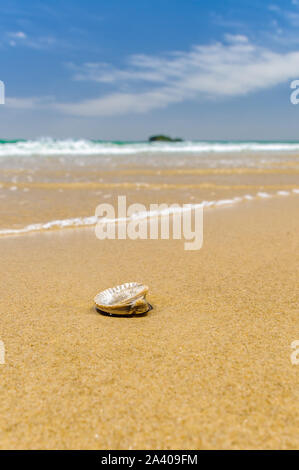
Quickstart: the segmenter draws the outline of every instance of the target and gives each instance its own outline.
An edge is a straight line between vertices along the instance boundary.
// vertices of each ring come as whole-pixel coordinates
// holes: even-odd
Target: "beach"
[[[0,449],[298,449],[298,366],[291,362],[291,343],[298,338],[298,298],[299,240],[297,156],[292,155],[270,164],[250,166],[244,158],[237,167],[218,165],[215,169],[198,164],[187,167],[142,167],[124,159],[122,166],[99,168],[97,160],[80,171],[69,163],[68,175],[55,161],[43,161],[28,182],[29,165],[17,173],[12,171],[13,163],[3,165],[0,246],[2,289],[0,301],[1,320],[0,339],[5,347],[5,363],[0,365]],[[126,195],[130,203],[173,202],[194,204],[204,201],[204,227],[203,247],[196,251],[184,251],[184,240],[100,240],[96,238],[94,220],[89,225],[83,224],[98,204],[104,202],[115,204],[120,193]],[[148,299],[154,309],[144,317],[118,318],[100,315],[94,308],[93,298],[101,290],[132,280],[149,285]],[[60,222],[80,218],[67,226]],[[46,226],[47,222],[57,220],[56,226]]]
[[[299,95],[299,0],[254,2],[168,1],[34,1],[9,0],[0,7],[0,282],[0,450],[23,459],[43,459],[43,451],[55,450],[53,459],[63,460],[63,450],[78,451],[65,454],[68,461],[83,459],[87,467],[89,456],[99,465],[122,464],[135,469],[140,464],[203,464],[203,457],[247,458],[250,454],[213,452],[219,450],[299,450],[299,138],[298,127]]]
[[[298,195],[265,200],[261,199],[207,211],[204,215],[204,245],[200,251],[184,252],[182,240],[96,240],[93,227],[28,234],[24,236],[5,237],[0,240],[1,269],[4,288],[1,298],[1,338],[5,343],[6,363],[0,366],[1,380],[1,448],[16,449],[128,449],[175,449],[298,448],[298,368],[290,362],[291,342],[298,339]],[[99,315],[93,308],[93,297],[99,290],[131,280],[147,283],[150,288],[149,300],[154,308],[145,318],[110,318]]]

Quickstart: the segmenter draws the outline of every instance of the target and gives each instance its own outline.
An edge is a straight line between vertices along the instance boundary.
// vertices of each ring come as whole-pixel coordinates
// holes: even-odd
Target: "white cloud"
[[[299,16],[298,9],[299,1],[297,0],[292,0],[291,4],[293,5],[293,9],[291,5],[290,6],[285,8],[281,8],[277,5],[273,4],[268,6],[268,9],[276,15],[276,17],[288,23],[288,28],[289,30],[295,28],[297,28],[299,24]],[[297,33],[297,31],[287,31],[287,37],[290,33],[294,32]]]
[[[58,110],[64,113],[79,116],[106,116],[119,115],[131,113],[144,113],[154,109],[167,107],[171,103],[181,102],[184,98],[179,91],[167,87],[138,94],[130,93],[116,93],[105,96],[102,98],[87,100],[73,104],[65,103],[55,104],[54,107]]]
[[[27,35],[22,31],[19,31],[15,32],[10,32],[6,33],[7,39],[9,46],[14,47],[15,47],[19,44],[24,44],[24,40],[28,39],[27,38]]]
[[[248,38],[244,35],[237,35],[227,34],[226,33],[225,38],[228,41],[226,42],[237,43],[246,43],[248,42]]]
[[[142,113],[187,100],[204,99],[210,99],[239,96],[269,88],[297,77],[299,70],[299,52],[276,53],[266,48],[252,44],[245,35],[227,35],[225,43],[217,43],[209,45],[198,45],[186,52],[173,52],[164,57],[144,55],[135,55],[130,57],[125,68],[120,69],[106,64],[85,64],[81,70],[77,70],[74,79],[110,83],[118,87],[116,91],[96,98],[75,103],[56,103],[54,107],[64,113],[80,116],[101,116],[118,115],[130,113]],[[130,91],[123,92],[119,89],[125,84]],[[140,81],[143,91],[136,91],[136,86]]]
[[[7,97],[6,100],[5,104],[8,108],[15,109],[25,110],[34,109],[42,109],[49,106],[49,105],[53,105],[53,97],[45,97],[41,98],[37,97],[28,97],[24,98],[20,97]]]
[[[116,90],[91,99],[74,102],[57,102],[53,97],[35,98],[7,98],[7,103],[11,108],[20,109],[49,109],[68,115],[89,117],[123,115],[131,113],[145,113],[155,109],[159,109],[189,100],[193,101],[207,99],[213,100],[245,95],[261,90],[270,88],[298,77],[299,71],[299,51],[284,53],[278,53],[254,44],[245,36],[239,35],[235,36],[227,35],[224,43],[219,42],[208,45],[197,45],[187,52],[179,51],[173,52],[164,56],[134,55],[129,58],[124,68],[113,67],[108,64],[85,64],[80,70],[74,66],[76,79],[108,83]]]
[[[16,32],[14,32],[8,33],[9,36],[16,39],[26,39],[27,37],[27,36],[24,32],[20,31]]]
[[[19,43],[20,43],[27,38],[27,35],[22,31],[18,31],[16,32],[10,32],[6,33],[7,38],[9,46],[14,47],[16,47],[19,41]]]
[[[8,108],[19,109],[35,109],[38,102],[38,100],[34,98],[19,98],[11,97],[6,99],[6,105]]]
[[[270,4],[268,7],[269,10],[272,11],[276,12],[280,12],[281,10],[279,6],[274,4]]]
[[[4,34],[4,40],[9,46],[14,47],[21,46],[39,50],[47,49],[56,44],[55,38],[48,36],[39,37],[33,38],[28,36],[25,32],[21,31],[16,31],[14,32],[8,32]]]

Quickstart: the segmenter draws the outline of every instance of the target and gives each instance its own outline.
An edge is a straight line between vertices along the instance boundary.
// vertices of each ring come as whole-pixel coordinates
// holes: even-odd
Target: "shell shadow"
[[[149,311],[153,310],[153,306],[151,304],[147,304],[149,305],[149,309],[145,312],[141,314],[127,314],[123,315],[119,314],[111,314],[103,311],[95,307],[96,312],[104,316],[110,317],[123,318],[135,318],[148,316],[147,315]]]

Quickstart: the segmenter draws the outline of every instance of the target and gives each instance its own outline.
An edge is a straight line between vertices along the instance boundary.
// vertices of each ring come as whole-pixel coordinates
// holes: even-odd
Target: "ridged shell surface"
[[[148,291],[148,287],[140,283],[133,282],[127,283],[111,288],[105,290],[99,293],[94,299],[96,306],[100,311],[113,315],[136,315],[145,313],[151,309],[145,298]]]

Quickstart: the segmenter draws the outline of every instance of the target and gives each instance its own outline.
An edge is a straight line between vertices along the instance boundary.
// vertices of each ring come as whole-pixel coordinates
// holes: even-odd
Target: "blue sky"
[[[299,0],[272,1],[242,0],[203,1],[199,0],[42,0],[7,0],[0,5],[0,78],[6,85],[6,104],[0,106],[0,137],[5,138],[50,136],[59,138],[78,137],[112,139],[146,139],[150,134],[162,132],[186,138],[211,139],[299,139],[299,107],[290,104],[290,81],[299,78]]]

